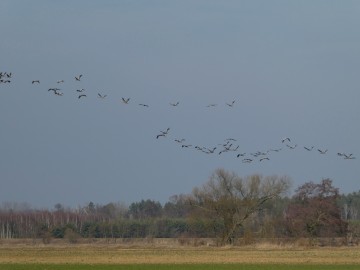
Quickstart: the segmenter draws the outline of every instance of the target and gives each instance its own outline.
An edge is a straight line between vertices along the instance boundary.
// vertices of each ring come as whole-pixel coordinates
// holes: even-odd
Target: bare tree
[[[221,230],[221,238],[222,244],[229,243],[233,243],[235,234],[240,228],[244,226],[245,221],[255,213],[259,211],[264,203],[279,196],[287,191],[290,186],[290,179],[285,176],[281,177],[275,176],[262,177],[261,175],[254,175],[242,178],[233,173],[228,172],[223,169],[217,169],[210,178],[209,181],[199,188],[194,188],[189,202],[197,209],[202,211],[202,213],[222,223]]]

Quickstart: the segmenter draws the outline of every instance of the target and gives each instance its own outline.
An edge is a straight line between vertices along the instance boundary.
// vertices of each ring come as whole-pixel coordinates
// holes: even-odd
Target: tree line
[[[46,244],[53,238],[66,238],[73,242],[80,237],[87,238],[144,238],[148,237],[163,238],[195,237],[200,238],[216,238],[220,244],[232,244],[237,238],[289,238],[306,237],[310,238],[321,237],[350,237],[355,240],[360,234],[360,191],[347,194],[339,194],[339,189],[333,186],[332,179],[323,179],[318,183],[308,182],[296,188],[293,196],[288,196],[291,182],[287,176],[268,176],[254,175],[243,177],[223,169],[217,169],[206,183],[199,187],[195,187],[190,194],[182,194],[171,196],[167,202],[163,204],[157,201],[148,199],[126,205],[122,203],[109,203],[105,205],[91,203],[75,209],[66,208],[57,203],[52,210],[45,210],[33,209],[25,204],[3,203],[0,209],[0,238],[42,238]]]

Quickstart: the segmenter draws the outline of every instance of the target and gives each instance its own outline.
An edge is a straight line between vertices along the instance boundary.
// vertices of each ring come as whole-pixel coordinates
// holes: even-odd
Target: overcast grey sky
[[[73,207],[91,202],[102,204],[119,201],[129,203],[147,198],[166,202],[171,195],[191,192],[193,187],[202,185],[216,168],[223,168],[243,176],[258,173],[265,175],[287,175],[293,179],[293,189],[308,181],[318,182],[324,178],[331,178],[342,193],[360,190],[360,105],[360,15],[359,1],[167,1],[32,1],[0,0],[1,49],[0,72],[12,72],[11,83],[0,83],[0,202],[27,202],[34,206],[51,208],[57,203]],[[227,138],[233,138],[230,150],[219,155]],[[280,152],[270,151],[266,155],[255,157],[251,154],[281,148]],[[64,96],[57,96],[48,88],[60,88]],[[338,152],[350,154],[358,158],[345,160]],[[87,96],[79,99],[77,90],[82,88]],[[173,140],[185,138],[186,148]],[[167,128],[171,128],[166,136],[155,137]],[[129,105],[122,102],[122,97],[130,98]],[[243,163],[245,158],[253,159],[252,163]],[[80,82],[74,79],[79,74],[83,75]],[[216,147],[213,154],[203,153]],[[292,142],[280,142],[287,136]],[[303,147],[315,147],[310,153]],[[98,94],[107,95],[105,99],[98,98]],[[319,150],[328,150],[326,154],[320,154]],[[297,147],[291,150],[286,144]],[[178,102],[178,106],[169,105]]]

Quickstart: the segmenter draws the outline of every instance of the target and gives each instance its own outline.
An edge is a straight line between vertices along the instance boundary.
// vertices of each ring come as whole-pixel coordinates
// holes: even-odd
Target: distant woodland
[[[0,238],[41,238],[45,244],[56,238],[64,238],[74,243],[81,238],[216,238],[219,245],[232,244],[237,239],[242,238],[251,241],[260,238],[334,238],[343,237],[346,244],[356,244],[360,235],[360,191],[341,195],[330,179],[323,179],[318,183],[308,182],[296,188],[293,196],[288,196],[291,183],[288,177],[252,175],[247,177],[242,177],[222,169],[217,169],[206,183],[199,187],[195,187],[191,193],[171,196],[165,204],[149,199],[128,204],[111,202],[105,205],[96,204],[91,202],[84,206],[75,209],[65,208],[61,203],[57,204],[50,210],[33,209],[25,204],[12,202],[2,203],[0,210]]]

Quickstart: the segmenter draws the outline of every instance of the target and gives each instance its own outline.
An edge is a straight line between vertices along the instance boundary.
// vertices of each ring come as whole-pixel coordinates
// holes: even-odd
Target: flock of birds
[[[314,151],[321,155],[325,155],[328,154],[328,149],[315,148],[315,146],[306,146],[300,147],[288,137],[281,139],[281,147],[268,149],[264,151],[248,152],[241,152],[239,149],[240,147],[235,138],[228,138],[214,146],[209,147],[190,144],[183,138],[179,139],[175,137],[174,142],[181,146],[181,148],[192,149],[207,154],[214,154],[221,155],[225,153],[235,153],[236,158],[241,158],[242,163],[251,163],[257,161],[262,162],[270,160],[271,153],[279,152],[285,149],[293,150],[296,148],[301,148],[305,151],[309,152]],[[13,74],[10,72],[0,72],[0,84],[6,84],[11,82]],[[48,89],[48,92],[52,92],[55,96],[63,96],[64,94],[59,87],[65,80],[58,80],[57,83],[58,87],[53,87]],[[352,160],[357,158],[352,153],[337,152],[336,155],[341,158],[347,160]],[[170,133],[170,128],[166,128],[155,135],[155,139],[167,138]],[[78,99],[87,98],[87,93],[85,88],[75,89]],[[121,97],[121,102],[127,105],[130,104],[130,98]],[[234,107],[236,100],[232,100],[231,102],[225,102],[226,106],[230,107]],[[73,77],[75,81],[80,82],[83,76],[82,74]],[[175,102],[170,102],[169,105],[176,108],[181,102],[177,101]],[[100,99],[104,99],[108,96],[106,94],[98,93],[97,96]],[[40,80],[36,79],[31,81],[31,85],[40,84]],[[138,106],[149,107],[149,104],[139,103]],[[213,103],[206,106],[207,107],[216,107],[218,104]]]
[[[271,148],[264,151],[246,152],[242,152],[239,150],[240,146],[237,142],[237,139],[231,138],[226,138],[223,142],[211,147],[190,144],[183,138],[179,139],[177,138],[173,140],[183,148],[192,148],[200,152],[207,154],[216,154],[221,155],[224,153],[235,153],[236,158],[241,158],[243,163],[251,163],[255,161],[263,162],[270,160],[271,153],[277,153],[286,149],[293,150],[298,147],[298,144],[294,144],[289,137],[284,137],[286,138],[281,139],[281,147],[275,148]],[[315,151],[315,146],[303,146],[304,151],[310,152],[314,150],[314,152],[318,152],[318,154],[323,155],[328,154],[328,149],[321,149],[317,147]],[[337,152],[337,156],[346,160],[352,160],[357,158],[352,154],[354,153]],[[156,139],[159,139],[163,137],[167,137],[170,131],[170,127],[166,129],[161,131],[156,135]]]
[[[3,83],[11,83],[12,74],[11,72],[7,73],[9,72],[0,72],[0,84]]]

